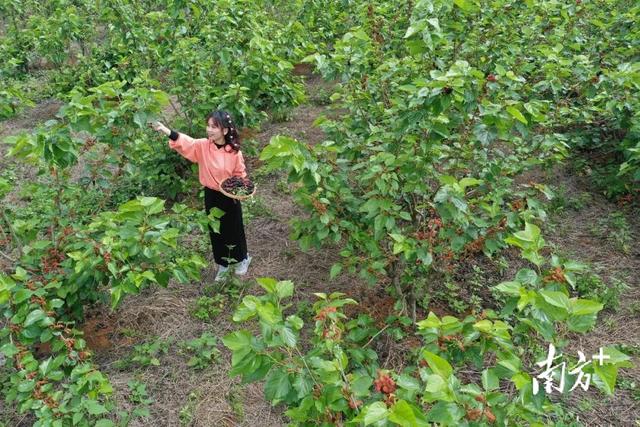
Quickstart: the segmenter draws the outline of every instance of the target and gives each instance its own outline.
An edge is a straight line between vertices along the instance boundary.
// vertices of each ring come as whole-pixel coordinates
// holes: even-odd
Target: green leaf
[[[297,341],[297,337],[295,333],[288,327],[282,327],[280,331],[283,342],[289,347],[294,348],[296,345]]]
[[[9,300],[11,294],[11,290],[15,287],[15,283],[10,277],[0,274],[0,306],[4,304]],[[23,289],[16,292],[14,296],[14,301],[18,304],[22,301],[17,301],[17,294],[22,291],[29,292],[28,293],[23,300],[30,296],[30,291]]]
[[[520,289],[523,285],[521,283],[513,281],[506,281],[508,282],[503,282],[493,287],[493,289],[511,296],[518,297],[520,296]]]
[[[30,380],[26,381],[22,381],[19,383],[17,388],[18,392],[23,393],[29,392],[35,388],[36,382],[35,380]]]
[[[426,385],[424,392],[424,399],[428,402],[433,402],[438,400],[445,401],[452,401],[453,397],[450,392],[450,389],[447,382],[446,383],[442,376],[434,374],[430,374],[432,375],[428,375],[425,381]]]
[[[598,317],[594,314],[587,315],[579,315],[581,316],[571,315],[566,321],[568,329],[575,332],[584,333],[590,330],[595,324]]]
[[[286,318],[286,323],[292,327],[293,329],[298,331],[301,330],[304,324],[303,320],[299,317],[295,315],[291,315]]]
[[[280,299],[291,297],[293,294],[294,289],[294,285],[292,281],[288,280],[284,281],[279,281],[276,286],[277,288],[277,294]]]
[[[603,309],[603,304],[595,301],[583,299],[572,299],[571,304],[571,309],[570,311],[572,315],[580,315],[595,314]]]
[[[357,376],[351,383],[351,390],[354,396],[358,397],[367,396],[371,394],[370,389],[373,383],[373,379],[365,375]]]
[[[464,178],[459,181],[459,185],[462,189],[463,190],[470,186],[474,186],[479,185],[483,183],[483,181],[475,178],[470,178],[466,177],[468,178]]]
[[[25,328],[30,326],[35,323],[38,322],[47,317],[45,312],[41,309],[37,309],[33,311],[29,313],[29,314],[25,320],[24,325]]]
[[[333,265],[330,271],[330,279],[332,279],[336,277],[342,270],[342,265],[339,263],[337,263]]]
[[[276,404],[284,399],[288,395],[292,388],[292,386],[288,374],[284,369],[277,368],[270,371],[265,381],[264,390],[265,396],[272,404]]]
[[[399,388],[404,390],[408,396],[403,396],[411,400],[412,400],[421,389],[421,384],[419,380],[411,376],[404,374],[402,374],[397,377],[396,382]]]
[[[383,402],[375,402],[363,408],[364,420],[364,425],[366,426],[371,424],[376,423],[387,418],[388,414],[388,410],[386,406]]]
[[[524,124],[528,124],[528,122],[524,116],[520,111],[519,109],[514,106],[510,106],[506,107],[506,109],[512,116]]]
[[[282,314],[280,310],[277,306],[270,302],[265,303],[256,305],[256,309],[259,317],[261,321],[266,322],[269,326],[274,326],[282,321]]]
[[[245,330],[239,330],[241,331],[236,331],[225,336],[222,340],[224,345],[231,350],[234,351],[245,350],[243,349],[251,348],[252,336],[250,332]]]
[[[493,323],[489,320],[485,319],[480,321],[479,321],[474,324],[473,327],[479,331],[485,333],[490,333],[492,329],[493,325]]]
[[[441,326],[441,322],[439,318],[433,312],[429,312],[428,318],[418,322],[417,321],[417,326],[419,330],[427,329],[432,328],[438,328]]]
[[[516,274],[516,281],[524,284],[535,285],[538,279],[537,273],[533,270],[524,268],[526,269],[520,269]]]
[[[436,423],[447,426],[454,426],[459,424],[458,421],[464,416],[465,412],[458,405],[454,403],[439,402],[433,406],[427,414],[427,420]]]
[[[49,366],[51,365],[52,359],[50,356],[49,358],[41,363],[39,367],[39,371],[42,376],[46,376],[47,375],[50,368]]]
[[[18,348],[12,343],[7,343],[0,347],[0,353],[3,353],[7,358],[11,358],[12,357],[19,352]]]
[[[257,311],[257,308],[260,303],[259,299],[253,295],[246,295],[243,299],[241,304],[237,308],[233,315],[232,319],[236,322],[241,322],[246,321],[256,315]]]
[[[390,408],[388,420],[404,427],[426,427],[429,425],[423,414],[404,400],[399,400]]]
[[[593,380],[597,387],[601,390],[608,395],[613,395],[617,378],[618,368],[614,365],[600,365],[595,360],[593,366],[594,372],[594,376]]]
[[[451,375],[453,371],[451,366],[448,361],[439,356],[426,350],[422,353],[424,358],[433,372],[438,375],[447,380]]]
[[[109,419],[101,419],[96,422],[95,427],[115,427],[115,425],[113,421]]]
[[[627,367],[629,368],[633,366],[631,362],[631,357],[628,355],[623,353],[612,346],[608,346],[603,348],[603,354],[609,357],[604,360],[604,364],[612,364],[621,367]]]
[[[570,310],[570,305],[568,297],[562,292],[545,290],[541,290],[539,293],[547,303],[556,307],[561,308],[568,313]]]
[[[309,375],[305,374],[298,374],[295,378],[293,385],[294,389],[298,392],[298,397],[303,398],[311,393],[314,385],[312,380]]]
[[[419,33],[419,32],[423,31],[426,26],[426,22],[418,22],[408,28],[403,37],[404,39],[409,38],[415,34]]]
[[[467,0],[454,0],[454,4],[464,11],[467,12],[471,11],[472,10],[472,6],[470,2]]]
[[[105,407],[94,400],[86,400],[85,399],[84,404],[88,412],[92,415],[101,415],[107,413],[108,411]]]
[[[499,386],[499,378],[493,368],[487,368],[482,373],[482,382],[483,388],[487,391],[491,391],[497,389]]]
[[[533,382],[529,374],[525,372],[518,372],[511,377],[511,380],[514,384],[518,390],[520,390],[524,387],[529,385]]]
[[[529,248],[533,244],[537,243],[540,239],[541,233],[539,227],[533,224],[526,222],[524,230],[514,233],[513,236],[516,239],[514,244],[522,248]]]
[[[265,278],[267,277],[263,278],[260,278],[256,279],[259,285],[269,293],[276,293],[276,290],[278,282],[276,279],[270,278]]]
[[[33,291],[32,291],[28,289],[18,289],[13,296],[13,300],[15,304],[19,304],[30,298],[33,294]]]

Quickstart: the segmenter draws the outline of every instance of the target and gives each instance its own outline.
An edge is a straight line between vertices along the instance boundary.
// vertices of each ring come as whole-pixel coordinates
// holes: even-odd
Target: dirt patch
[[[20,114],[7,120],[0,122],[0,137],[6,137],[21,132],[19,131],[29,130],[46,121],[54,118],[59,109],[63,104],[62,102],[55,100],[47,100],[30,109],[25,110]]]
[[[303,63],[299,63],[294,65],[293,69],[292,74],[298,76],[304,75],[305,76],[310,76],[313,72],[313,65],[311,64]]]
[[[140,340],[128,335],[128,331],[122,329],[118,329],[118,320],[105,309],[87,315],[85,322],[79,328],[83,333],[84,338],[90,351],[94,354],[101,354],[112,351],[116,348],[131,346]]]

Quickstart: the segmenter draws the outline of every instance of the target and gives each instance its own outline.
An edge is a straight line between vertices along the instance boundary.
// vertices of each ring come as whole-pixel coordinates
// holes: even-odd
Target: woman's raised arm
[[[191,162],[198,163],[201,156],[199,146],[201,141],[195,139],[185,134],[179,133],[171,130],[162,123],[160,122],[156,122],[152,124],[153,129],[164,134],[170,138],[169,146]]]

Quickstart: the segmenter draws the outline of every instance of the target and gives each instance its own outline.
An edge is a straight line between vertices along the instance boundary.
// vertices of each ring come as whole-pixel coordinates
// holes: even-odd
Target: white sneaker
[[[249,265],[250,265],[252,258],[249,254],[247,254],[247,258],[238,264],[237,268],[236,269],[236,274],[241,275],[243,275],[247,273]]]
[[[228,270],[228,267],[222,266],[223,265],[218,265],[218,269],[214,281],[220,281],[224,278],[225,274]]]

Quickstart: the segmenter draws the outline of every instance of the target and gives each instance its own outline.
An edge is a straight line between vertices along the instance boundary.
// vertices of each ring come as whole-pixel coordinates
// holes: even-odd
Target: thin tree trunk
[[[392,269],[392,282],[396,291],[397,295],[401,302],[403,307],[400,314],[405,314],[408,308],[406,296],[402,287],[401,277],[402,277],[405,268],[406,262],[402,259],[394,261]]]

